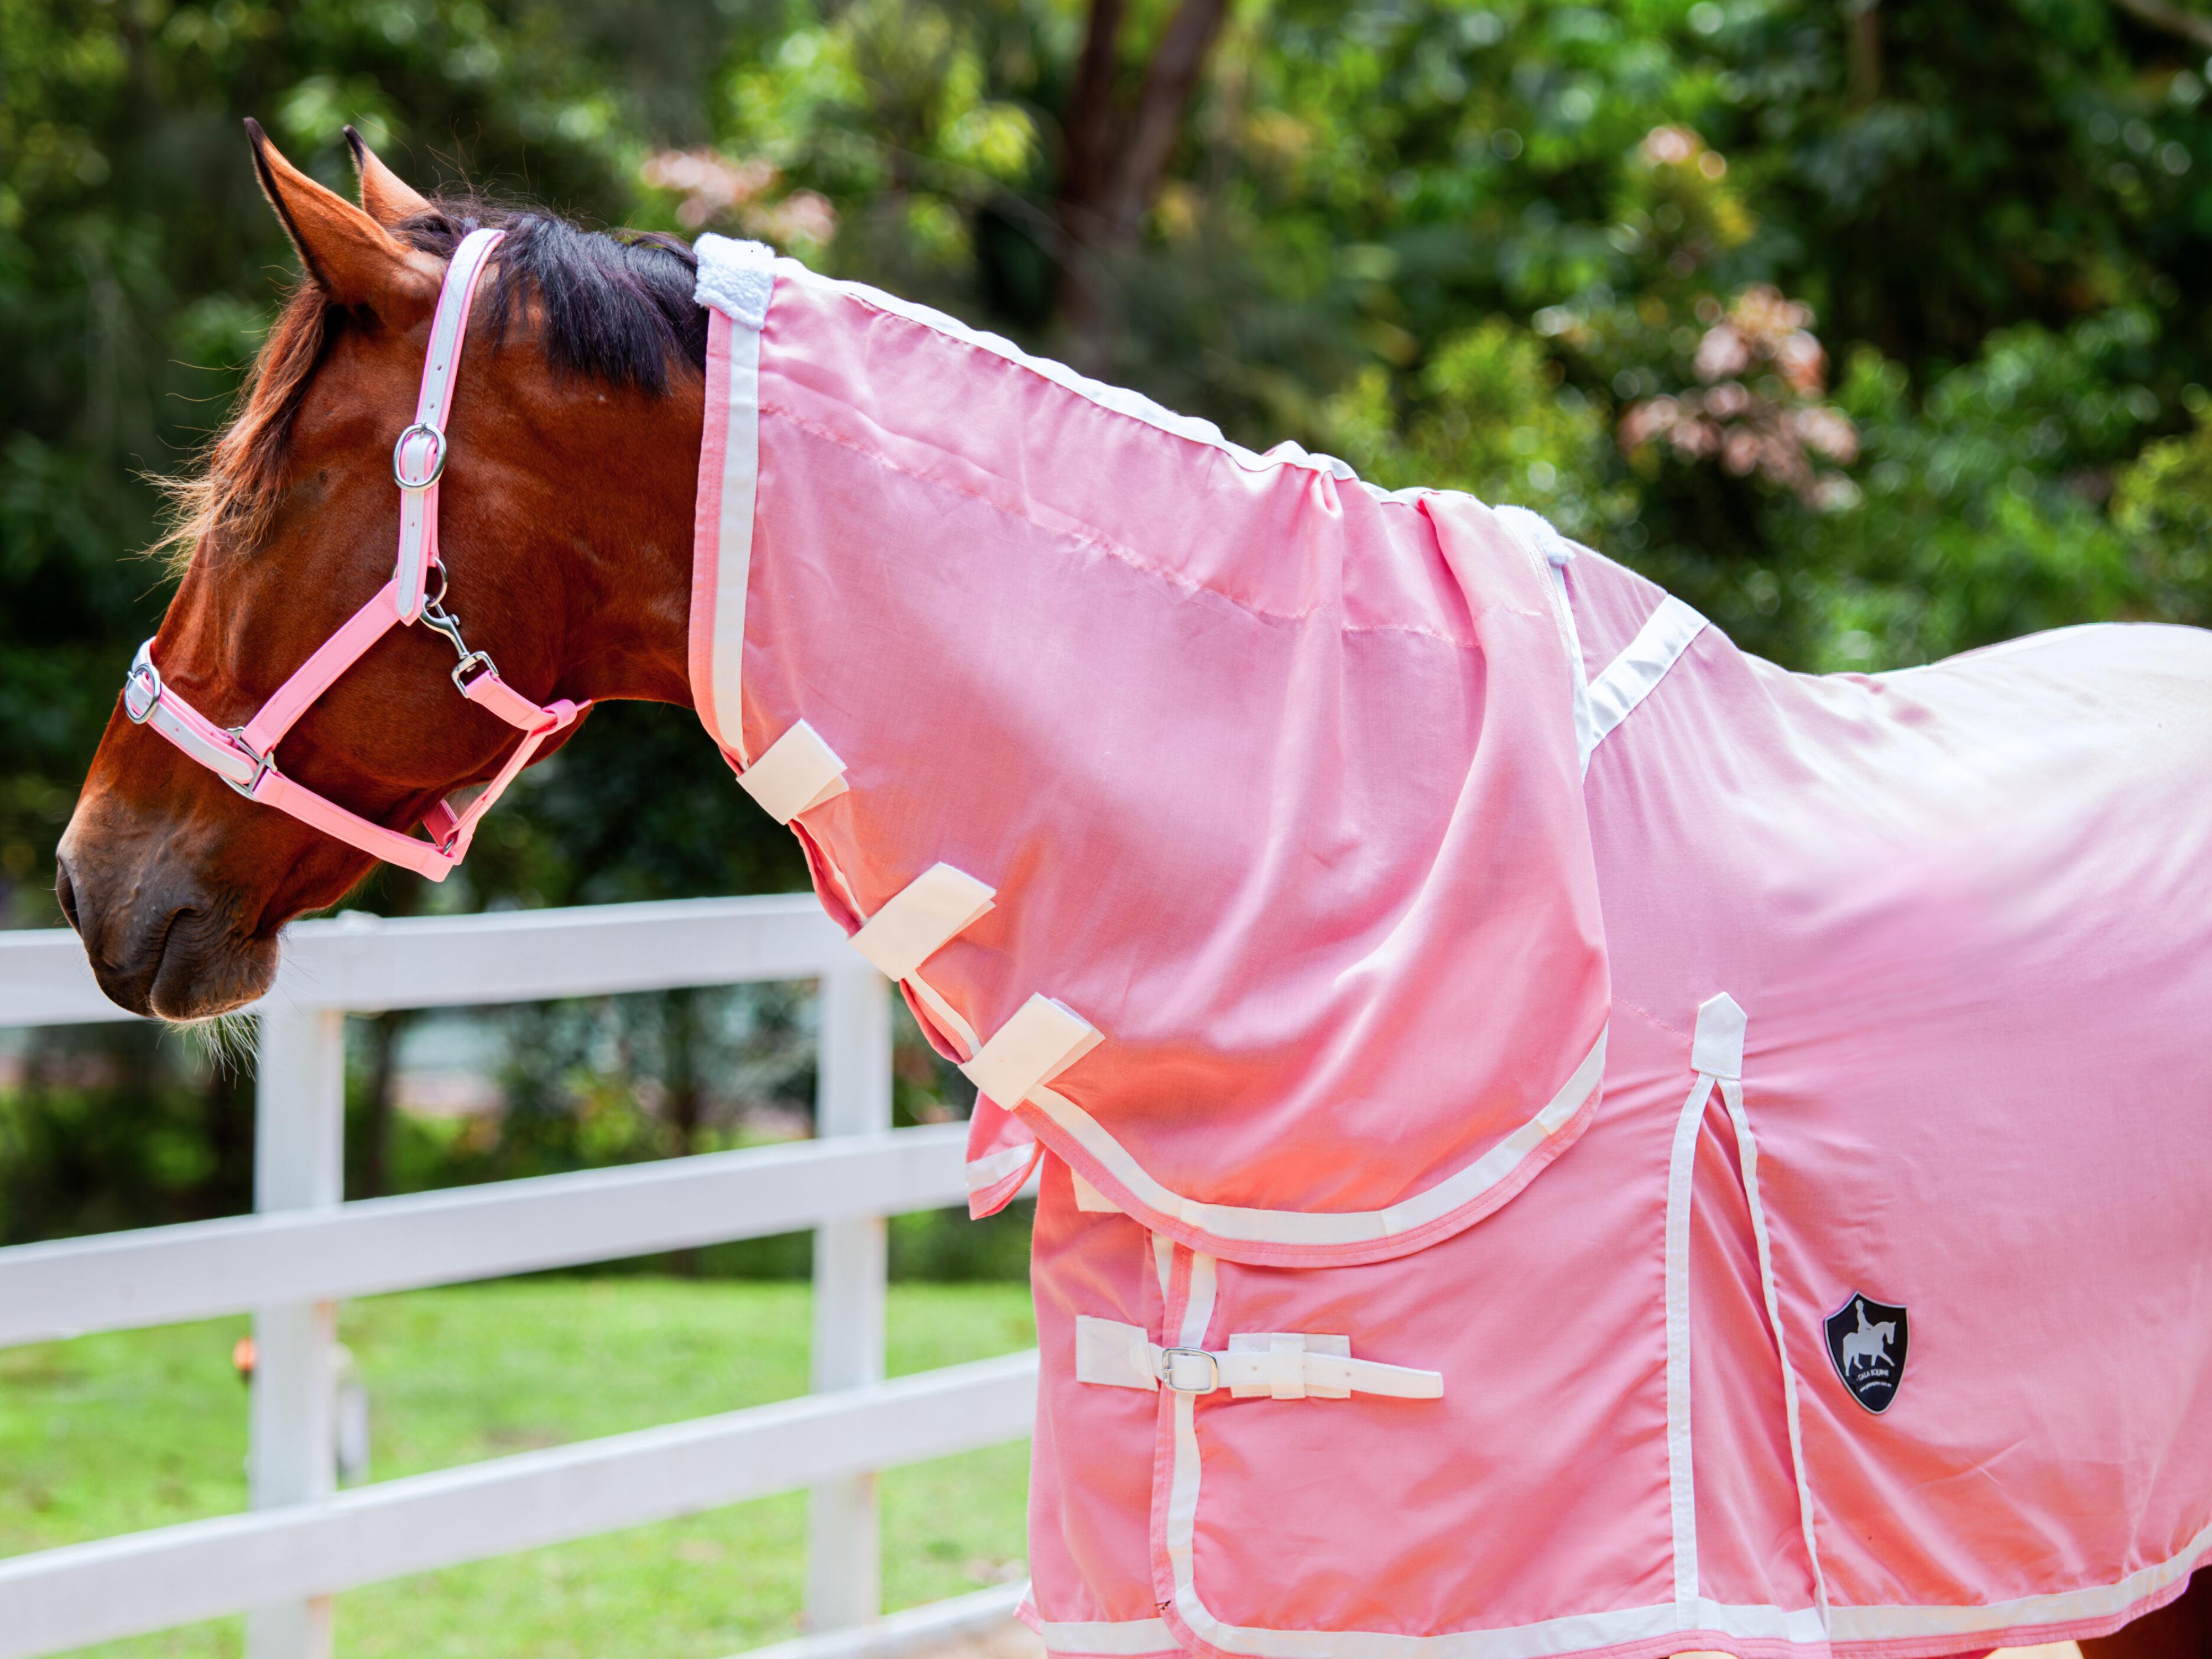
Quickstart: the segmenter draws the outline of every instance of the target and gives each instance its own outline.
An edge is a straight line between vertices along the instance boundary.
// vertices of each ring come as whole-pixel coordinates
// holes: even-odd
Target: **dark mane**
[[[695,370],[703,370],[708,333],[706,313],[695,301],[696,257],[690,245],[666,234],[593,232],[543,214],[442,198],[431,209],[394,227],[394,235],[418,250],[445,260],[469,232],[485,226],[504,228],[489,317],[495,338],[503,340],[535,299],[539,307],[540,340],[556,371],[594,379],[615,387],[663,394],[673,364],[686,362]]]
[[[495,341],[531,325],[556,373],[657,396],[666,393],[673,374],[703,371],[708,319],[693,298],[696,261],[690,246],[665,234],[594,232],[536,211],[441,195],[425,210],[392,228],[395,237],[421,252],[447,259],[464,236],[482,226],[505,229],[485,314]],[[272,508],[291,425],[308,383],[349,317],[311,281],[302,280],[289,295],[253,363],[233,421],[209,448],[204,466],[195,476],[159,481],[172,500],[171,526],[158,549],[180,564],[210,534],[222,531],[248,544],[260,538]]]

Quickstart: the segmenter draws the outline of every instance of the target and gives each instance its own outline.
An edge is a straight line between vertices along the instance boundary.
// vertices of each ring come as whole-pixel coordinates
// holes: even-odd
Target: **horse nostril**
[[[75,892],[65,860],[58,859],[55,890],[58,903],[71,928],[82,934],[82,931]]]

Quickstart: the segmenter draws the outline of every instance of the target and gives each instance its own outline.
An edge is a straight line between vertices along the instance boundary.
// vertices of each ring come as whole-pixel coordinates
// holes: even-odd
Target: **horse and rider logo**
[[[1907,1313],[1904,1307],[1883,1304],[1855,1291],[1844,1304],[1824,1321],[1826,1347],[1838,1377],[1853,1397],[1869,1412],[1878,1414],[1885,1411],[1896,1395],[1905,1362],[1908,1340]]]

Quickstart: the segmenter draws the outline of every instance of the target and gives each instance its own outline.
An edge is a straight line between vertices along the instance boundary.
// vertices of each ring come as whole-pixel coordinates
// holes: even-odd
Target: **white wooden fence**
[[[963,1125],[891,1129],[888,988],[803,895],[401,921],[347,915],[291,928],[277,983],[259,1007],[255,1215],[0,1249],[0,1346],[249,1310],[254,1317],[250,1511],[0,1559],[0,1659],[20,1659],[241,1610],[248,1613],[248,1659],[321,1659],[331,1651],[331,1595],[346,1588],[810,1486],[808,1611],[815,1635],[786,1645],[785,1659],[878,1656],[1005,1616],[1013,1592],[992,1590],[880,1620],[877,1471],[1025,1436],[1036,1383],[1034,1352],[884,1381],[885,1216],[963,1200]],[[338,1299],[808,1228],[815,1229],[811,1395],[783,1402],[339,1491],[335,1490],[335,1308]],[[343,1027],[345,1013],[808,977],[820,982],[817,1141],[349,1204],[342,1201]],[[0,933],[0,1025],[116,1020],[69,933]]]

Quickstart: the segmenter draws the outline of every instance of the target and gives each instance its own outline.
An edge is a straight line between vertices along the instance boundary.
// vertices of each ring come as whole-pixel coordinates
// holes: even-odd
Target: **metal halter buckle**
[[[262,754],[245,741],[243,726],[226,728],[226,733],[243,756],[254,763],[255,769],[252,777],[242,783],[219,771],[217,775],[236,792],[250,799],[259,784],[274,769],[273,756]]]
[[[151,715],[160,699],[162,687],[159,672],[150,659],[149,646],[142,646],[127,674],[123,696],[125,715],[135,724],[143,725]]]
[[[1170,1391],[1197,1395],[1208,1395],[1221,1387],[1219,1361],[1216,1355],[1202,1348],[1183,1347],[1168,1347],[1161,1351],[1157,1374],[1159,1381]],[[1209,1380],[1202,1386],[1185,1386],[1176,1380],[1176,1361],[1180,1357],[1205,1361]]]
[[[418,421],[405,428],[396,441],[392,453],[392,472],[395,481],[402,489],[422,490],[437,483],[441,476],[447,455],[447,439],[442,429],[426,422]],[[409,441],[419,434],[428,436],[432,441],[432,463],[428,476],[419,480],[410,478],[404,470],[404,456]]]

